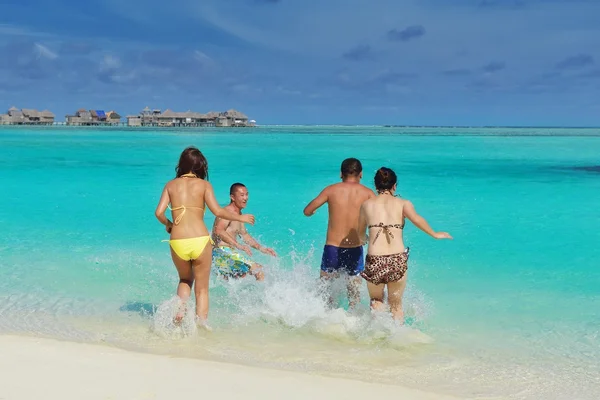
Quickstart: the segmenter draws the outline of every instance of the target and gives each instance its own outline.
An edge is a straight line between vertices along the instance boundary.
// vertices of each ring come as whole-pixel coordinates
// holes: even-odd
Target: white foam
[[[197,329],[194,308],[189,306],[190,301],[184,304],[178,296],[174,296],[159,305],[152,319],[152,331],[163,338],[180,338],[197,334]],[[185,312],[183,317],[179,323],[175,323],[175,317],[183,305]]]
[[[355,311],[348,311],[340,306],[330,308],[327,304],[327,293],[322,285],[318,274],[313,271],[309,264],[314,248],[306,254],[291,251],[292,269],[280,268],[279,259],[270,258],[263,262],[266,278],[264,282],[258,282],[251,276],[241,279],[225,280],[216,276],[211,276],[211,294],[209,318],[210,324],[221,330],[236,330],[252,328],[256,334],[262,330],[287,330],[301,334],[313,333],[322,337],[338,341],[354,343],[389,342],[392,346],[408,345],[414,343],[430,343],[434,340],[422,333],[419,337],[415,328],[395,329],[389,312],[374,317],[369,309],[369,299],[365,284],[361,282],[361,302]],[[174,324],[173,320],[179,308],[179,301],[176,296],[163,302],[158,308],[152,320],[152,330],[162,337],[178,338],[197,334],[197,329],[194,319],[193,305],[188,305],[186,315],[180,324]],[[427,314],[427,305],[422,294],[409,288],[406,293],[406,314],[418,319]],[[345,278],[339,278],[328,285],[338,306],[347,304]]]

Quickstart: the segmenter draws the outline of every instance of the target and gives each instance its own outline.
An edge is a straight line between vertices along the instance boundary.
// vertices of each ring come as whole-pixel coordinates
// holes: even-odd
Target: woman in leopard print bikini
[[[416,213],[414,206],[410,201],[396,197],[397,177],[394,171],[383,166],[377,172],[374,179],[378,196],[363,203],[360,213],[359,232],[363,239],[363,243],[368,242],[368,248],[364,271],[360,274],[367,282],[372,310],[381,310],[385,307],[383,301],[385,288],[387,285],[389,307],[394,320],[403,323],[402,299],[406,284],[406,275],[408,267],[409,248],[405,248],[403,241],[403,229],[406,217],[417,227],[437,239],[453,239],[447,232],[434,232],[425,219]],[[365,237],[368,228],[370,237]]]

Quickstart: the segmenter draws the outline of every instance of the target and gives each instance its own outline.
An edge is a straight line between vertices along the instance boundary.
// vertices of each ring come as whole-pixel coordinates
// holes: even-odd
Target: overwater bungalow
[[[146,107],[141,111],[139,115],[127,115],[127,125],[133,127],[139,126],[154,127],[205,127],[216,126],[221,127],[254,126],[254,120],[252,123],[248,121],[248,117],[242,113],[235,110],[229,110],[225,112],[217,112],[211,111],[206,114],[191,111],[181,112],[176,112],[169,109],[163,111]]]
[[[20,110],[13,106],[8,110],[6,114],[0,114],[0,125],[51,125],[54,123],[55,115],[48,110],[40,111],[33,109],[22,109]]]
[[[248,118],[245,114],[233,109],[229,110],[219,114],[216,121],[216,126],[225,127],[244,127],[248,126]]]
[[[117,125],[120,123],[121,116],[113,110],[107,113],[103,110],[87,110],[82,108],[76,111],[74,115],[66,115],[66,125],[75,126],[94,126]]]
[[[78,110],[72,115],[66,115],[66,125],[75,126],[92,126],[92,120],[91,113],[87,110],[82,108]]]
[[[139,115],[127,115],[127,126],[159,126],[159,118],[161,114],[161,110],[157,109],[152,110],[148,107],[145,107],[140,113]]]
[[[119,125],[122,117],[116,112],[112,110],[106,113],[106,120],[107,124],[112,125]]]
[[[167,127],[192,127],[209,126],[206,115],[199,113],[190,111],[182,112],[175,112],[169,109],[165,110],[164,112],[158,109],[151,110],[148,106],[141,111],[139,115],[131,115],[127,116],[128,126],[144,126]]]

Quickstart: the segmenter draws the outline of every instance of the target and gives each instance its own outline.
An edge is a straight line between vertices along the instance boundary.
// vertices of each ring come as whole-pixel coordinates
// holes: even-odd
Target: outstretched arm
[[[328,201],[328,191],[326,187],[324,190],[305,207],[304,211],[304,215],[308,217],[312,216],[316,211],[319,207],[321,207],[324,203]]]
[[[230,222],[229,220],[223,219],[217,217],[216,222],[214,228],[214,234],[219,237],[222,241],[226,243],[230,246],[238,249],[243,250],[242,248],[233,236],[227,232],[227,228]]]
[[[214,192],[212,185],[208,182],[206,182],[207,186],[205,193],[205,203],[210,210],[216,217],[232,221],[238,221],[240,222],[254,224],[255,220],[254,216],[250,214],[246,214],[242,215],[231,212],[219,206],[219,205],[215,197]]]
[[[404,216],[410,220],[414,225],[423,231],[436,239],[453,239],[447,232],[435,232],[429,225],[426,220],[417,213],[415,209],[413,204],[409,201],[405,200],[403,211]]]
[[[228,220],[217,218],[214,230],[214,234],[218,235],[219,239],[226,243],[232,247],[245,252],[250,256],[252,255],[250,248],[246,245],[242,245],[237,242],[236,238],[227,232],[227,228],[230,222]]]
[[[246,243],[253,248],[265,254],[268,254],[275,257],[277,256],[276,252],[273,249],[269,248],[263,246],[259,243],[247,232],[246,228],[242,224],[242,229],[240,232],[240,234],[244,241]]]
[[[166,210],[170,201],[169,192],[168,194],[167,186],[165,185],[155,212],[156,217],[162,224],[166,226],[167,233],[170,233],[173,224],[165,215]]]

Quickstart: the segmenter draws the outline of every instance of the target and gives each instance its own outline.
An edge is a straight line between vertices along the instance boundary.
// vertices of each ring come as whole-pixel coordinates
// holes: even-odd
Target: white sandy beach
[[[15,336],[0,336],[0,400],[58,399],[62,400],[125,399],[129,400],[189,398],[196,399],[209,398],[232,399],[243,398],[260,399],[343,399],[389,398],[442,400],[450,397],[427,393],[392,385],[374,384],[358,381],[318,376],[300,373],[243,366],[233,364],[131,352],[106,346],[57,341],[51,339]]]

